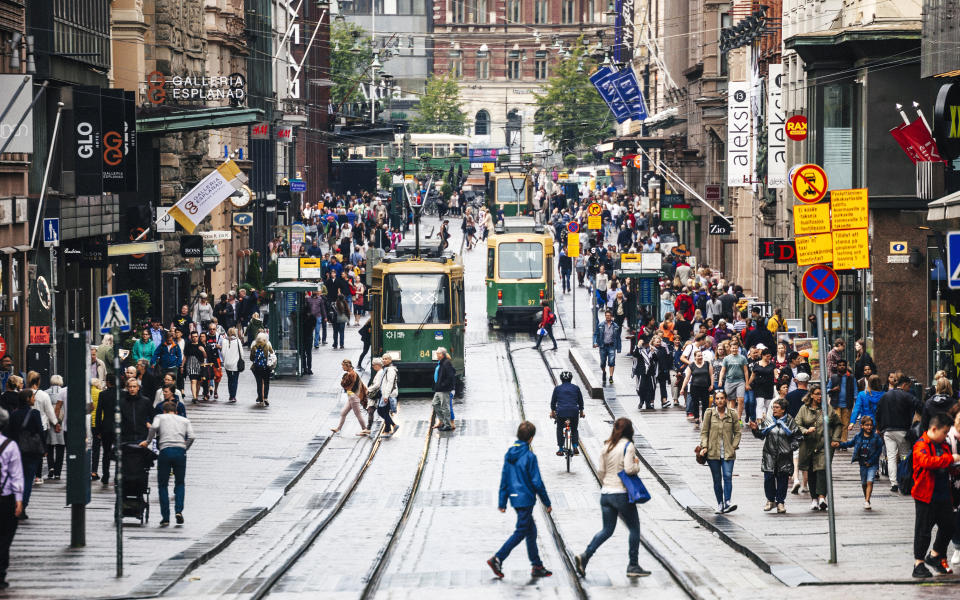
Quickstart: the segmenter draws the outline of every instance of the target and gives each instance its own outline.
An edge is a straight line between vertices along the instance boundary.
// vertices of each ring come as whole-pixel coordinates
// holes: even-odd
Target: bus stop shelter
[[[305,292],[320,292],[320,283],[296,280],[274,283],[267,286],[267,290],[273,293],[267,323],[270,343],[277,355],[277,364],[273,374],[277,376],[302,376],[302,366],[299,359],[301,342],[300,337],[301,314],[305,301]],[[312,352],[312,347],[307,349]]]

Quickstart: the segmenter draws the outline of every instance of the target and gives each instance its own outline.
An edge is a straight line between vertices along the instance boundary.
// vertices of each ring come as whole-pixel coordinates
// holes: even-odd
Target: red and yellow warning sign
[[[820,166],[813,164],[806,164],[796,169],[792,182],[793,191],[797,199],[802,202],[810,204],[816,203],[823,199],[827,192],[828,188],[828,184],[827,177],[824,171]]]
[[[600,216],[602,211],[601,204],[594,202],[589,205],[587,210],[589,216]]]

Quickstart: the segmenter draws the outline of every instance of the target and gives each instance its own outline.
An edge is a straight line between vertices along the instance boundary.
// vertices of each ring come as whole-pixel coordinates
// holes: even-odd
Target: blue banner
[[[618,93],[628,108],[629,113],[631,118],[638,121],[642,121],[646,119],[648,115],[643,95],[635,74],[630,66],[616,73]]]
[[[622,123],[630,118],[630,111],[628,107],[621,97],[617,87],[616,80],[618,73],[614,73],[607,67],[601,67],[588,78],[598,91],[601,96],[612,112],[618,123]]]

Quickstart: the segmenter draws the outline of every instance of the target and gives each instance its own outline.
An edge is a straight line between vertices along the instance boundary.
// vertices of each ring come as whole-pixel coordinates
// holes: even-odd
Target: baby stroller
[[[140,519],[141,525],[149,521],[149,472],[156,459],[156,455],[149,448],[145,448],[133,443],[125,443],[122,447],[122,517],[131,517]]]

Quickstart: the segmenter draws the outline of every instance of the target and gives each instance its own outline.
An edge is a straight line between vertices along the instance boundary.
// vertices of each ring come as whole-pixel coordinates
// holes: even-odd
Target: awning
[[[137,133],[163,133],[212,129],[253,124],[262,121],[264,117],[264,111],[260,109],[246,108],[216,108],[173,113],[155,116],[145,116],[137,119]]]
[[[928,210],[927,221],[939,221],[960,218],[960,190],[933,201],[928,204]]]

